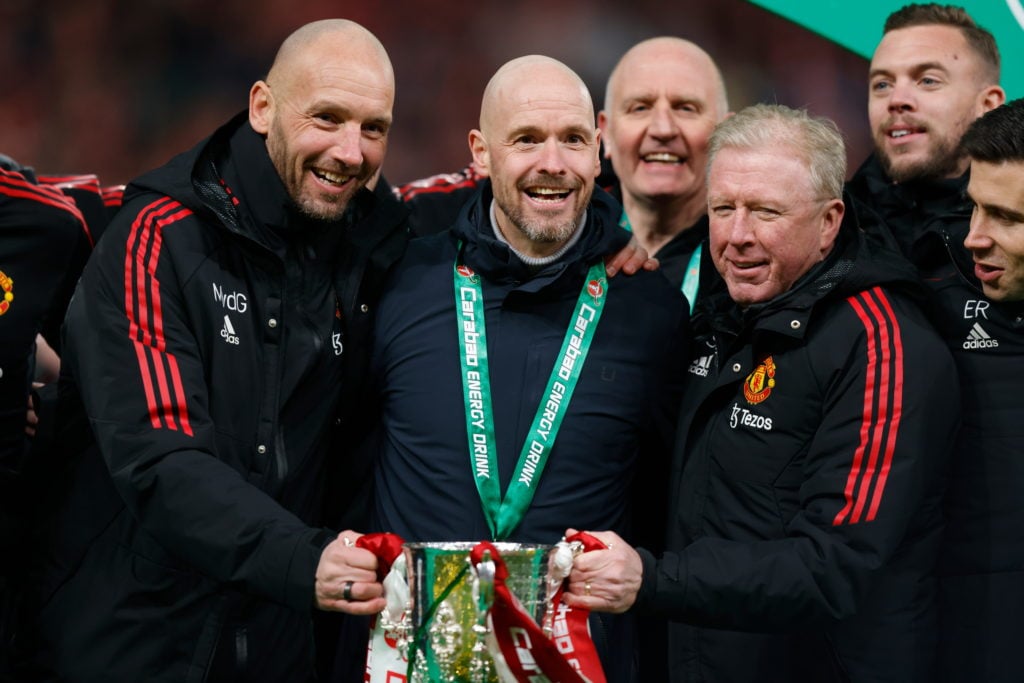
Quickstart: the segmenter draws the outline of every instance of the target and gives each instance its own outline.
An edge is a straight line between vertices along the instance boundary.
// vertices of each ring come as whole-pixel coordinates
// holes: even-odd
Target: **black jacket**
[[[947,526],[937,568],[940,578],[940,637],[938,678],[949,683],[972,680],[996,683],[1020,680],[1020,610],[1024,602],[1024,502],[1020,495],[1024,477],[1020,456],[1024,439],[1024,403],[1019,398],[1019,375],[1024,346],[1024,309],[1021,304],[989,302],[973,274],[973,263],[962,243],[968,232],[972,206],[965,193],[969,174],[953,179],[896,184],[887,179],[873,156],[858,171],[848,188],[873,206],[904,245],[906,254],[917,263],[922,279],[932,292],[933,316],[956,362],[962,405],[962,428],[957,437],[952,472],[944,504]]]
[[[973,262],[963,245],[966,223],[960,233],[947,226],[927,235],[934,249],[944,249],[948,260],[926,274],[925,282],[932,291],[942,334],[956,362],[962,403],[962,427],[957,439],[953,470],[945,502],[947,528],[938,563],[940,582],[940,680],[952,683],[967,680],[1006,683],[1020,680],[1021,607],[1024,603],[1024,469],[1024,401],[1020,399],[1021,369],[1024,358],[1024,302],[997,303],[987,299],[973,274]]]
[[[0,168],[0,679],[7,670],[16,618],[15,607],[24,591],[20,583],[25,565],[25,549],[38,483],[46,480],[37,476],[25,431],[27,403],[35,373],[36,335],[41,334],[54,349],[60,350],[59,328],[78,277],[92,248],[82,213],[56,189],[35,185],[31,175]]]
[[[57,189],[37,185],[19,172],[0,169],[0,507],[6,527],[9,513],[20,513],[21,502],[14,504],[27,443],[25,435],[26,407],[33,373],[36,336],[40,333],[56,351],[60,351],[60,325],[78,277],[90,253],[92,244],[81,212]]]
[[[850,207],[832,254],[783,295],[740,311],[724,291],[701,298],[693,321],[695,340],[673,459],[674,509],[668,525],[667,552],[658,560],[644,551],[644,578],[637,607],[670,617],[670,667],[673,681],[921,681],[934,681],[935,587],[930,577],[941,531],[939,503],[958,408],[951,357],[917,306],[919,286],[908,263],[866,241]]]
[[[372,240],[364,233],[394,230],[404,246],[402,223],[369,225],[359,219],[373,214],[374,196],[362,192],[342,221],[328,226],[305,219],[294,209],[259,137],[241,114],[194,149],[135,181],[86,269],[67,317],[64,387],[73,387],[61,418],[72,431],[79,394],[98,447],[70,456],[47,533],[49,544],[39,580],[41,660],[66,680],[307,680],[312,677],[313,580],[322,549],[334,534],[320,527],[323,474],[343,393],[360,385],[343,363],[366,352],[365,302],[378,267],[362,257]]]
[[[915,265],[926,271],[947,262],[948,255],[940,243],[925,236],[948,230],[958,231],[966,228],[973,208],[965,193],[968,177],[966,173],[958,178],[935,180],[919,180],[898,184],[893,182],[885,174],[877,157],[873,153],[862,165],[846,185],[846,190],[858,203],[857,207],[863,214],[872,212],[876,220],[865,221],[869,237],[879,238],[892,244]]]

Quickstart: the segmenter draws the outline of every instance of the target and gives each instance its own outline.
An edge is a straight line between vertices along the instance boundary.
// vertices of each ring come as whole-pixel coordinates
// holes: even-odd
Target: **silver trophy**
[[[397,640],[400,652],[410,664],[411,681],[418,683],[449,681],[461,683],[498,683],[499,679],[487,645],[489,632],[487,614],[494,599],[495,563],[487,550],[474,566],[470,556],[476,542],[444,542],[440,543],[407,543],[403,545],[408,587],[408,600],[398,621],[385,618],[385,629]],[[506,585],[522,606],[539,626],[549,625],[553,614],[552,596],[566,574],[555,560],[557,545],[549,545],[497,542],[493,545],[508,568],[509,576]]]

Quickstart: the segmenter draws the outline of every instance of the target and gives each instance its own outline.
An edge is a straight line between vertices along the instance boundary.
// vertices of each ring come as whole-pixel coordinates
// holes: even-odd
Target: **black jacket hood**
[[[849,194],[861,204],[861,214],[874,212],[881,229],[876,234],[889,234],[903,254],[919,267],[929,268],[945,260],[944,235],[969,220],[973,208],[965,193],[969,178],[969,172],[955,178],[910,181],[905,183],[895,183],[885,173],[876,155],[872,153],[846,185]]]

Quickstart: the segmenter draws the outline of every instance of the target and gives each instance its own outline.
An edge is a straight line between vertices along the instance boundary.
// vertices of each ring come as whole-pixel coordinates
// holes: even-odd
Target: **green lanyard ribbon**
[[[479,276],[461,262],[461,256],[456,259],[453,274],[468,444],[474,478],[488,524],[494,540],[505,540],[519,524],[529,506],[576,386],[604,307],[608,287],[603,263],[594,264],[589,270],[580,293],[561,348],[517,463],[515,473],[503,499],[500,490],[485,325],[483,294]]]

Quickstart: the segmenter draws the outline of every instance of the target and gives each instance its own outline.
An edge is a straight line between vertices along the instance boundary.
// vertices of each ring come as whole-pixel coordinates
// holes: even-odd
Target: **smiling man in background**
[[[726,92],[720,70],[708,54],[693,42],[673,37],[656,37],[637,44],[624,54],[608,78],[604,109],[597,115],[606,157],[611,161],[617,181],[611,192],[622,202],[627,220],[642,247],[658,259],[667,278],[677,286],[682,286],[692,307],[696,299],[701,242],[707,237],[706,175],[707,145],[713,128],[729,114]]]
[[[891,14],[884,25],[884,33],[870,64],[868,114],[875,150],[846,186],[850,193],[877,213],[891,232],[900,251],[919,267],[945,259],[921,236],[959,223],[966,226],[971,208],[964,198],[969,160],[960,147],[960,138],[972,121],[1005,101],[1005,93],[999,85],[1000,57],[993,35],[981,27],[960,7],[934,4],[910,4]]]

